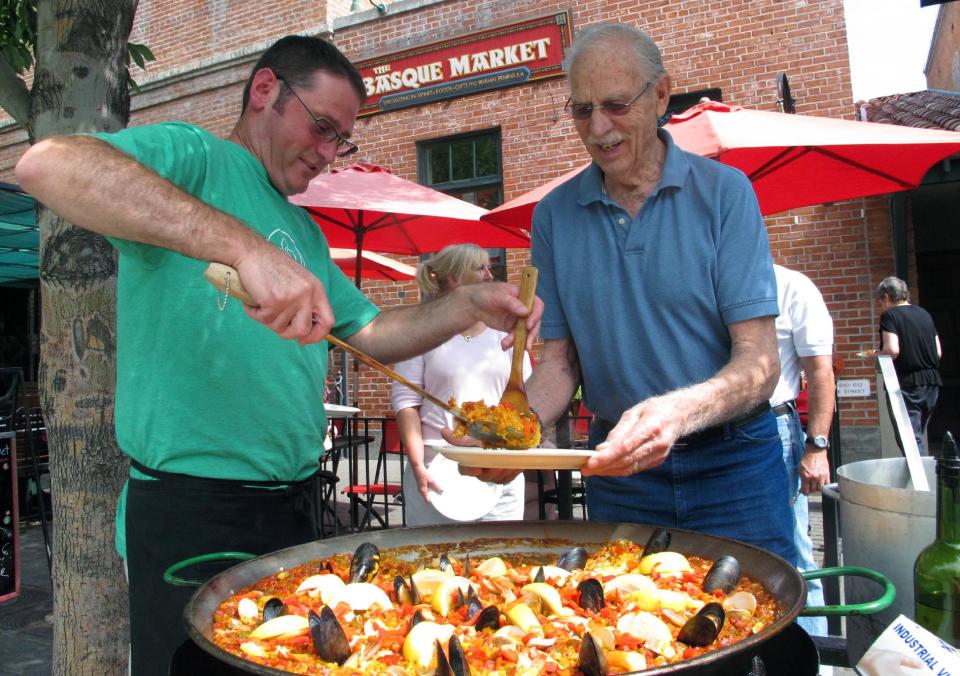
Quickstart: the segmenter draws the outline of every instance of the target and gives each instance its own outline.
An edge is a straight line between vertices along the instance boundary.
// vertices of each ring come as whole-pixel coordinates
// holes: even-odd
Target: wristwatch
[[[817,451],[826,450],[830,448],[830,443],[828,439],[825,435],[818,435],[807,439],[806,442],[808,444],[812,444]]]

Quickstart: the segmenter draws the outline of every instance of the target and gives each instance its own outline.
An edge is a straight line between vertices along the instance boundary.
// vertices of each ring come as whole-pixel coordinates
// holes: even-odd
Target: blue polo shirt
[[[709,379],[729,361],[731,344],[727,324],[778,314],[776,285],[766,231],[751,184],[741,171],[677,148],[667,131],[657,132],[667,148],[661,180],[634,219],[605,195],[602,170],[595,164],[549,193],[536,207],[533,218],[532,261],[540,270],[537,293],[545,304],[541,333],[544,339],[573,338],[583,370],[585,406],[602,417],[616,422],[626,409],[650,397]]]

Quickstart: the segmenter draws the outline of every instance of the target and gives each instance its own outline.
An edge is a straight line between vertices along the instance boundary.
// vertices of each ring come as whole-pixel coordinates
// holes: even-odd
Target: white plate
[[[550,449],[544,448],[520,450],[486,449],[471,447],[443,447],[438,450],[446,457],[466,466],[482,468],[521,469],[580,469],[597,451],[584,449]]]
[[[459,521],[473,521],[490,512],[499,500],[503,489],[501,485],[482,481],[460,474],[458,464],[438,455],[430,465],[428,470],[431,476],[444,492],[438,493],[431,489],[429,493],[429,502],[435,509],[448,518]]]
[[[359,408],[334,404],[324,403],[327,418],[341,418],[350,417],[360,412]]]

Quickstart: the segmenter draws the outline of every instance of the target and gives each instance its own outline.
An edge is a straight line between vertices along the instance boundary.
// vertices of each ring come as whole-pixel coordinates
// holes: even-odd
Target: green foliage
[[[22,74],[34,66],[34,52],[36,44],[37,23],[36,0],[0,0],[0,55],[18,74]],[[131,62],[144,71],[147,62],[156,60],[154,54],[146,45],[135,43],[127,43],[126,63],[129,71]],[[137,86],[128,71],[128,86],[135,91]]]
[[[36,42],[37,21],[35,0],[0,0],[0,55],[19,75],[33,67],[33,53]]]

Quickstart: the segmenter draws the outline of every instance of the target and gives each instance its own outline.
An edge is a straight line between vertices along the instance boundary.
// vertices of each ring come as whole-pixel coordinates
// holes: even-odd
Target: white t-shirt
[[[396,364],[395,369],[398,373],[444,401],[455,398],[458,403],[482,400],[488,405],[497,405],[508,382],[513,350],[504,351],[499,343],[507,334],[487,327],[483,332],[469,340],[458,334],[445,343],[422,355]],[[454,428],[453,416],[430,401],[425,401],[417,394],[399,382],[393,382],[391,397],[392,408],[396,412],[409,407],[420,406],[421,430],[425,447],[447,445],[440,433],[441,428]],[[524,354],[524,379],[528,378],[532,370],[529,355]]]
[[[777,282],[780,313],[775,322],[781,367],[780,379],[770,400],[772,406],[796,399],[800,393],[800,357],[833,355],[833,322],[820,292],[810,279],[801,273],[778,265],[773,265]]]

